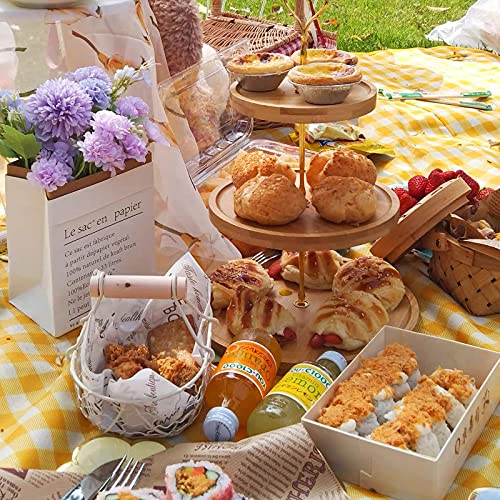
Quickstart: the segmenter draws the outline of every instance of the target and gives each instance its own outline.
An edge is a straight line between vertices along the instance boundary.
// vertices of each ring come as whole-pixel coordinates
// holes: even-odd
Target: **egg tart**
[[[349,65],[356,65],[358,61],[358,57],[354,54],[345,51],[332,49],[319,48],[317,49],[307,49],[307,64],[321,62],[328,62],[343,63]],[[298,65],[300,64],[300,51],[296,51],[291,57],[294,63]]]
[[[362,78],[361,72],[354,66],[350,66],[343,63],[312,63],[306,65],[298,66],[289,71],[288,76],[291,82],[303,85],[311,85],[315,86],[328,85],[340,85],[351,84],[359,82]]]

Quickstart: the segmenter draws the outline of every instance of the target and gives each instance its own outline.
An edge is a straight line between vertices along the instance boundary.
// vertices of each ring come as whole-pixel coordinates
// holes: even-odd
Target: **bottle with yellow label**
[[[229,345],[219,363],[216,371],[207,387],[205,395],[205,402],[210,409],[203,424],[203,429],[208,441],[229,441],[233,439],[239,427],[245,425],[249,415],[271,388],[274,382],[281,359],[281,348],[273,336],[263,330],[246,330],[235,337],[234,341]]]
[[[301,418],[330,386],[336,378],[347,365],[345,358],[339,353],[335,351],[327,351],[318,357],[316,362],[304,362],[293,366],[273,388],[267,396],[261,401],[248,418],[247,431],[250,436],[256,435],[300,422]]]

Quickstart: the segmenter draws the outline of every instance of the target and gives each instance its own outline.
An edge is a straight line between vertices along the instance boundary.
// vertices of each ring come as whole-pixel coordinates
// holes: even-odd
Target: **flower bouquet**
[[[108,273],[133,274],[154,274],[154,196],[153,167],[148,150],[151,142],[165,141],[158,128],[150,119],[147,102],[138,97],[123,95],[131,85],[143,79],[146,85],[149,64],[136,69],[128,67],[116,71],[112,79],[99,67],[85,67],[44,83],[28,96],[22,97],[7,91],[0,92],[0,153],[11,161],[7,168],[6,189],[7,234],[9,257],[9,301],[51,334],[59,336],[76,327],[90,309],[89,280],[94,269],[99,268]]]

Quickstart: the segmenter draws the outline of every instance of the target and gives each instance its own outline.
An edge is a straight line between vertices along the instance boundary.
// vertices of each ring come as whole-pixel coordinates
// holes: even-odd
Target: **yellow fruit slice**
[[[81,468],[88,474],[101,465],[114,460],[119,459],[128,454],[131,448],[130,444],[122,439],[114,437],[100,437],[83,444],[74,451],[72,459],[74,464],[78,465]]]
[[[129,456],[139,460],[141,460],[155,454],[165,450],[167,448],[163,445],[155,441],[141,441],[134,444],[130,449]]]

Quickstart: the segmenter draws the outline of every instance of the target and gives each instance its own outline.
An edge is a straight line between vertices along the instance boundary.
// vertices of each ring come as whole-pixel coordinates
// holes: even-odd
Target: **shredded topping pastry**
[[[375,407],[370,403],[360,397],[359,399],[352,399],[345,404],[337,404],[333,402],[327,407],[322,409],[321,414],[318,420],[321,423],[333,427],[338,427],[349,420],[353,419],[354,421],[359,422],[375,411]]]
[[[473,378],[463,373],[463,371],[456,369],[457,370],[445,369],[438,369],[433,372],[431,379],[437,384],[448,391],[451,394],[459,400],[467,399],[473,394],[473,387],[475,387],[475,382]]]

